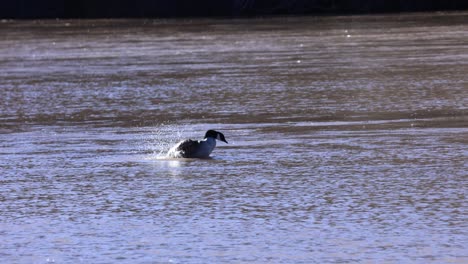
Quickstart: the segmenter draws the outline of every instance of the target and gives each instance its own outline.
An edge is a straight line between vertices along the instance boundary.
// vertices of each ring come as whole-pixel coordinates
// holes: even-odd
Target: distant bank
[[[147,17],[151,18],[162,17],[230,17],[264,15],[324,14],[352,14],[398,12],[440,11],[457,10],[468,10],[468,0],[2,0],[0,4],[0,18],[32,19],[37,18],[140,18]]]

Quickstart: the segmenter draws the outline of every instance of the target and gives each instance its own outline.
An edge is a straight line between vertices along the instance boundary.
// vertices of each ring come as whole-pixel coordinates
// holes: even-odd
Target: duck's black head
[[[205,138],[211,137],[212,138],[220,140],[226,143],[228,143],[225,138],[223,134],[220,132],[218,132],[214,130],[208,130],[205,135]]]

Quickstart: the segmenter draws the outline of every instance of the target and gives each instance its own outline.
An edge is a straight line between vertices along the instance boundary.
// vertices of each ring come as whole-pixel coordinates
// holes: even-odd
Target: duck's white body
[[[205,138],[201,140],[192,140],[190,139],[184,140],[178,143],[168,151],[167,156],[171,158],[208,158],[209,156],[216,146],[216,141],[217,139],[227,143],[222,133],[212,130],[208,130],[205,135]]]

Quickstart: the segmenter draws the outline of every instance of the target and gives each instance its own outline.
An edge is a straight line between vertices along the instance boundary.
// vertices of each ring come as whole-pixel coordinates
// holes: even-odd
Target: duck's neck
[[[211,137],[208,137],[203,140],[203,141],[207,143],[205,144],[212,145],[213,145],[213,149],[216,145],[216,139]]]

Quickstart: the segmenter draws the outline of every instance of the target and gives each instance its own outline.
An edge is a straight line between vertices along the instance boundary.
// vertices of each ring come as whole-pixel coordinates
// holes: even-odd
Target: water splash
[[[190,134],[188,125],[184,125],[171,123],[162,123],[153,127],[152,127],[143,135],[141,148],[142,152],[147,153],[149,159],[163,159],[168,158],[167,153],[170,148],[179,141],[183,139],[188,134]]]

